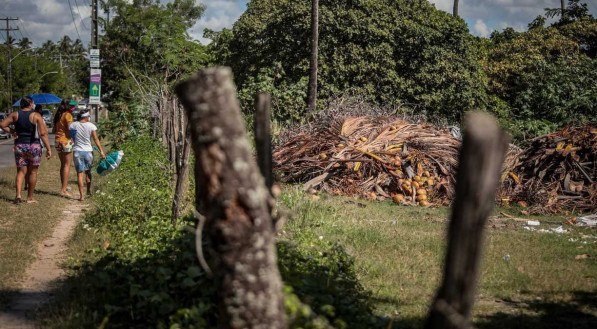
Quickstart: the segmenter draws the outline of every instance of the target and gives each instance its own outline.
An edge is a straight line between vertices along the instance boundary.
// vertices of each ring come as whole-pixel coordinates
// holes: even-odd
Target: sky
[[[91,0],[0,0],[0,18],[9,17],[19,17],[18,21],[11,22],[11,27],[20,30],[11,32],[17,40],[23,37],[27,37],[32,40],[35,46],[39,46],[47,40],[57,41],[64,35],[69,35],[72,39],[81,38],[86,46],[90,39],[90,28]],[[494,30],[501,30],[507,27],[512,27],[518,30],[524,30],[529,22],[544,12],[545,7],[559,7],[560,0],[460,0],[460,15],[467,23],[471,32],[476,35],[486,37]],[[189,32],[193,38],[205,43],[210,41],[203,38],[203,30],[207,28],[217,31],[227,27],[231,27],[246,8],[247,0],[195,0],[206,6],[205,14]],[[439,9],[452,13],[453,0],[428,0]],[[585,0],[592,14],[597,17],[597,0]],[[5,42],[5,32],[0,35],[0,42]],[[1,27],[5,28],[3,20]]]

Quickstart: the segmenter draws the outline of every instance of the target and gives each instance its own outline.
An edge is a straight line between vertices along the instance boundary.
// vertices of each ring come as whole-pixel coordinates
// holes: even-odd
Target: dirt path
[[[63,277],[64,273],[59,266],[62,260],[69,240],[83,211],[88,205],[73,202],[69,204],[63,212],[64,218],[58,222],[50,236],[42,241],[37,248],[36,259],[27,269],[21,288],[12,298],[8,308],[0,313],[0,328],[4,329],[23,328],[35,328],[34,312],[39,307],[50,300],[57,285]]]

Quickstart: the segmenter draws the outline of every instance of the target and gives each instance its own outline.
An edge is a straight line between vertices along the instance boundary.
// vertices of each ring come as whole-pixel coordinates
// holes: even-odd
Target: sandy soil
[[[0,312],[0,329],[14,329],[35,328],[35,313],[38,308],[52,299],[53,292],[59,284],[64,275],[63,269],[60,268],[67,246],[68,241],[74,230],[78,221],[87,205],[78,203],[70,203],[65,211],[63,210],[64,217],[55,227],[51,235],[41,242],[38,246],[35,260],[27,269],[19,292],[15,293],[7,309]]]

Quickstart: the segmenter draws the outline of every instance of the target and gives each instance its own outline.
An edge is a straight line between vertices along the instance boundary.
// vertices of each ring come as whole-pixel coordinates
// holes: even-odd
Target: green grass
[[[430,208],[399,206],[389,202],[373,202],[341,197],[305,195],[295,187],[287,187],[280,199],[291,215],[279,236],[278,251],[282,275],[298,296],[320,314],[326,313],[323,306],[335,305],[335,312],[345,320],[348,328],[420,328],[440,279],[445,248],[448,208]],[[479,287],[474,312],[475,325],[480,328],[594,328],[597,324],[597,265],[595,261],[597,235],[594,229],[566,227],[570,232],[565,234],[531,232],[522,228],[522,222],[503,218],[502,213],[525,219],[519,208],[500,208],[493,213],[501,219],[490,222],[499,228],[487,228]],[[130,277],[131,282],[144,283],[145,275],[154,276],[152,268],[142,270],[150,264],[180,270],[168,253],[155,259],[144,257],[129,264],[125,259],[116,262],[102,254],[100,247],[107,237],[100,231],[86,229],[82,223],[77,229],[70,245],[70,253],[73,264],[83,259],[89,262],[93,273],[105,272]],[[78,327],[83,323],[99,323],[107,318],[102,316],[105,301],[89,298],[106,290],[92,292],[89,278],[74,270],[71,280],[83,284],[83,290],[74,290],[75,296],[68,304],[58,304],[59,313],[55,309],[43,323],[53,323],[55,328]],[[554,228],[568,218],[560,216],[533,216],[527,218],[542,221],[540,228]],[[335,244],[353,257],[356,277],[352,275],[352,260],[343,256],[343,251],[333,252]],[[126,319],[110,316],[112,326],[127,325]],[[115,303],[140,313],[145,311],[132,305]],[[592,258],[580,260],[574,258],[581,254],[591,254]],[[124,267],[118,272],[109,272],[113,266]],[[165,246],[175,242],[160,239]],[[116,287],[111,285],[111,293],[116,294]],[[373,315],[369,311],[369,305],[373,306]],[[174,293],[169,287],[165,293]],[[128,293],[128,285],[122,287]],[[204,289],[200,286],[188,289]],[[90,254],[89,249],[99,253]]]
[[[51,229],[62,216],[62,209],[70,202],[77,202],[59,197],[58,193],[60,184],[58,175],[59,169],[59,161],[55,155],[50,161],[43,160],[39,170],[38,180],[35,197],[39,202],[35,204],[22,204],[16,205],[12,203],[15,193],[14,184],[15,168],[0,169],[0,225],[0,308],[7,303],[9,294],[18,289],[26,268],[34,259],[37,245],[44,237],[51,233]],[[74,181],[70,185],[75,188]],[[74,179],[73,174],[70,179]],[[26,192],[22,195],[26,197]]]
[[[398,206],[388,202],[372,202],[347,198],[325,196],[311,197],[291,188],[283,195],[283,200],[295,216],[285,227],[284,239],[294,240],[298,235],[309,234],[316,238],[339,243],[354,257],[360,283],[371,292],[376,312],[380,315],[395,318],[396,325],[402,327],[417,326],[425,316],[440,279],[445,250],[448,209]],[[564,234],[531,232],[523,229],[521,223],[508,219],[506,228],[487,229],[478,295],[474,311],[478,327],[502,327],[501,323],[524,327],[554,328],[563,325],[588,328],[597,324],[596,291],[597,265],[594,258],[597,250],[595,230],[572,227],[565,227],[571,232]],[[533,216],[544,224],[539,228],[554,227],[566,219],[558,216],[545,217]],[[506,212],[522,218],[517,209],[499,209],[494,213]],[[593,257],[577,261],[574,256],[587,253]]]

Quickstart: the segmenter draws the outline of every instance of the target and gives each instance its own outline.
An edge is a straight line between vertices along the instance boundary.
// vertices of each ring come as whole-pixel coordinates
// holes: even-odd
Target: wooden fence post
[[[443,280],[429,312],[425,326],[426,329],[469,328],[471,312],[474,301],[483,236],[484,226],[493,207],[502,165],[508,145],[508,137],[498,126],[494,118],[487,114],[473,113],[466,116],[464,137],[460,155],[456,184],[456,193],[449,226],[448,245],[444,268]]]
[[[265,179],[265,183],[268,189],[271,190],[273,183],[272,160],[272,149],[270,119],[271,97],[268,93],[257,93],[255,100],[254,135],[255,143],[257,154],[257,160],[260,171]]]
[[[177,86],[177,93],[187,113],[196,163],[197,206],[205,217],[204,230],[214,254],[212,266],[217,286],[221,328],[286,328],[281,278],[277,266],[277,258],[271,217],[268,208],[269,192],[251,154],[232,79],[230,68],[211,68],[203,70]]]

